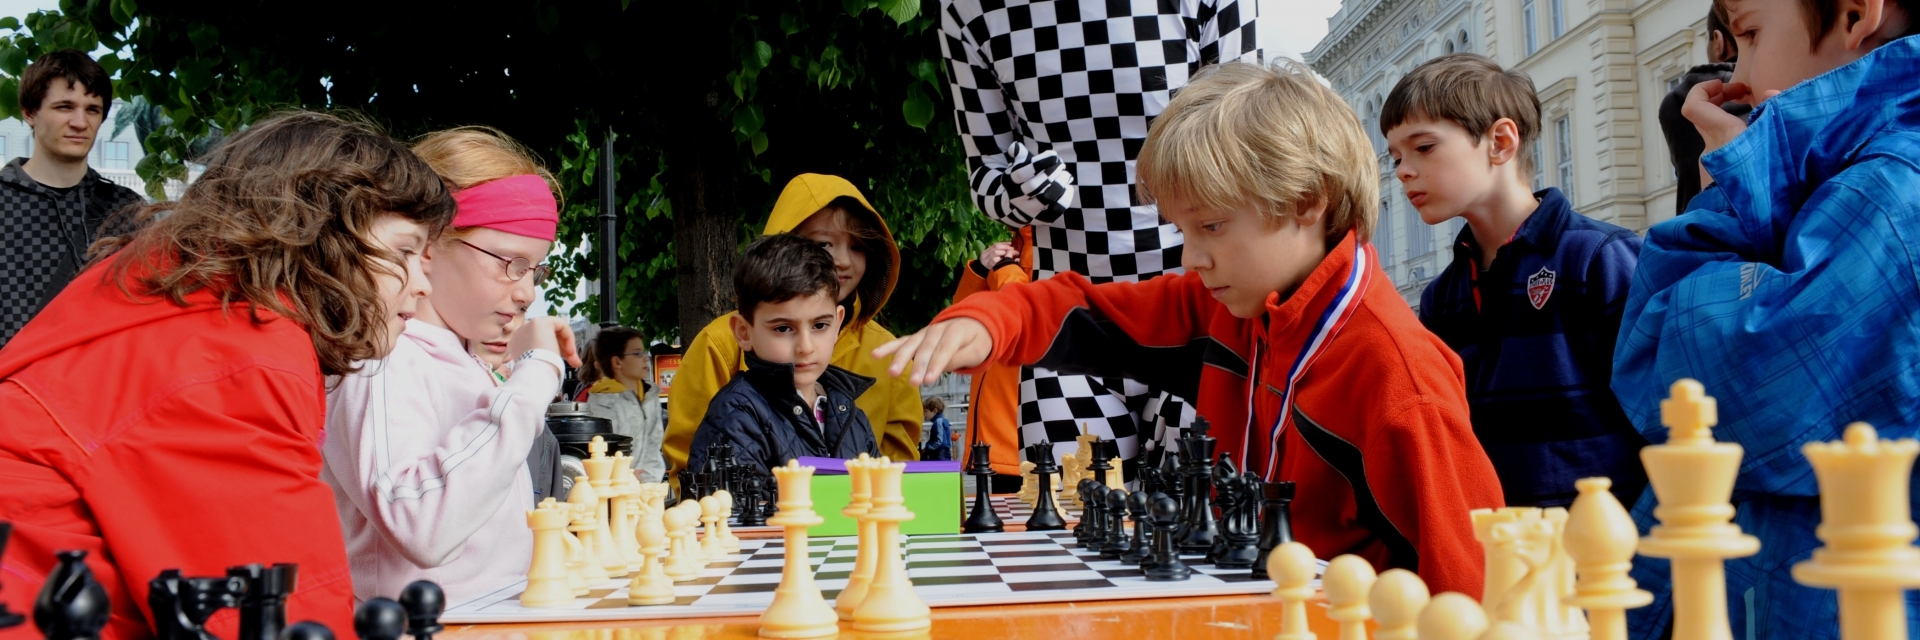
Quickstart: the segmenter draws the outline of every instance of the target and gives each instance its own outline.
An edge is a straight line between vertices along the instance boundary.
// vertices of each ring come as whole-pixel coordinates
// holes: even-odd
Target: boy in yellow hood
[[[832,254],[840,280],[838,296],[848,319],[836,343],[831,364],[877,381],[855,401],[869,419],[882,454],[896,461],[917,459],[922,414],[920,392],[902,376],[888,375],[888,361],[870,357],[871,350],[896,338],[891,332],[870,320],[880,311],[898,280],[900,254],[885,223],[856,187],[842,177],[804,173],[791,180],[777,200],[762,235],[791,232],[818,241]],[[674,380],[663,448],[671,479],[687,464],[690,446],[712,398],[735,374],[746,369],[745,358],[733,335],[729,314],[712,320],[689,344]]]

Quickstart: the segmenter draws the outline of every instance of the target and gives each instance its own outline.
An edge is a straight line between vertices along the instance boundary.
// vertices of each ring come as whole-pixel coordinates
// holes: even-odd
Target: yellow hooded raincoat
[[[868,415],[882,454],[896,461],[917,459],[923,413],[918,389],[908,383],[905,376],[888,376],[888,361],[872,358],[870,351],[896,337],[876,322],[856,323],[860,309],[852,309],[835,346],[831,364],[877,380],[855,403]],[[673,382],[663,449],[671,479],[685,466],[692,441],[711,400],[735,373],[746,368],[743,354],[731,331],[729,314],[712,320],[689,344]],[[788,184],[777,201],[763,233],[767,235],[789,232],[838,197],[852,197],[866,207],[851,214],[870,216],[871,223],[884,234],[891,255],[886,256],[886,273],[875,273],[878,261],[869,256],[867,278],[886,277],[885,293],[877,304],[883,305],[897,283],[901,258],[890,231],[858,189],[842,177],[803,173]]]

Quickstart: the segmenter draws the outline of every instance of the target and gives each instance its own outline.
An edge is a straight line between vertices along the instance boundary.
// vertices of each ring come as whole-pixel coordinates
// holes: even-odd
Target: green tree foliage
[[[779,187],[799,172],[835,173],[855,181],[881,211],[903,249],[902,283],[881,320],[898,331],[923,325],[947,298],[958,265],[1006,232],[972,211],[938,48],[937,17],[932,0],[712,0],[652,3],[610,0],[505,4],[454,1],[290,3],[249,0],[63,0],[60,10],[0,20],[0,115],[17,115],[17,78],[28,61],[55,48],[110,49],[100,62],[118,75],[116,95],[148,104],[146,156],[137,168],[154,194],[166,178],[178,178],[208,139],[289,107],[360,111],[403,137],[463,124],[495,125],[543,154],[563,185],[562,243],[576,248],[598,235],[600,143],[609,127],[617,133],[621,320],[661,337],[693,331],[732,305],[726,291],[733,251],[761,227]],[[563,285],[599,274],[598,252],[573,253],[556,264]]]

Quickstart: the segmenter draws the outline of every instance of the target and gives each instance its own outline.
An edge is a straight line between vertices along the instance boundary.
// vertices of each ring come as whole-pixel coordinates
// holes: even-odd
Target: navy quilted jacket
[[[818,380],[827,393],[825,433],[815,424],[813,414],[794,387],[792,364],[765,362],[750,352],[744,355],[749,368],[723,386],[713,399],[695,435],[689,456],[688,469],[704,469],[708,446],[725,443],[734,445],[736,460],[768,469],[784,465],[788,460],[803,456],[851,459],[863,453],[879,457],[878,445],[868,418],[854,402],[876,380],[830,365]]]
[[[1610,387],[1614,347],[1641,240],[1634,232],[1575,213],[1560,191],[1550,188],[1536,194],[1541,203],[1483,273],[1477,265],[1480,250],[1470,228],[1463,228],[1454,246],[1456,259],[1424,291],[1419,319],[1462,358],[1474,431],[1496,469],[1509,506],[1564,506],[1576,496],[1575,480],[1602,475],[1614,479],[1614,492],[1630,505],[1646,484],[1637,453],[1647,443],[1629,421]]]

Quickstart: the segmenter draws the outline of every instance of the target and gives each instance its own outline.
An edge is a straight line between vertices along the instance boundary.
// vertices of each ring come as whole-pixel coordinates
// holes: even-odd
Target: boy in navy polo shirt
[[[1531,147],[1539,131],[1540,107],[1531,79],[1474,54],[1455,54],[1425,62],[1399,81],[1383,106],[1380,124],[1406,194],[1426,225],[1463,217],[1468,225],[1456,238],[1454,260],[1424,291],[1418,315],[1425,326],[1455,350],[1463,361],[1473,428],[1498,473],[1507,503],[1514,506],[1564,506],[1576,496],[1574,481],[1583,477],[1608,476],[1622,502],[1632,504],[1647,483],[1636,452],[1647,443],[1629,422],[1610,388],[1614,347],[1641,241],[1632,231],[1579,215],[1557,188],[1536,192],[1529,187]]]

